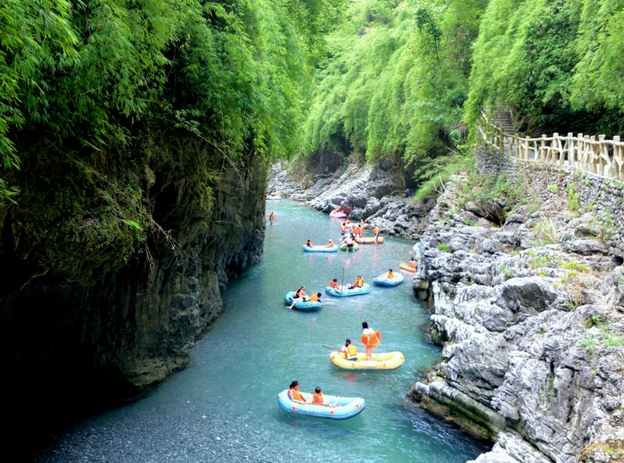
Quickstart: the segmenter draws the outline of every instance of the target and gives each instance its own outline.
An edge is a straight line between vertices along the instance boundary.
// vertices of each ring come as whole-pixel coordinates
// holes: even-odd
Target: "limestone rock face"
[[[57,421],[68,415],[75,404],[87,409],[95,402],[106,402],[133,395],[162,380],[188,363],[189,353],[197,338],[223,310],[221,292],[230,280],[258,261],[263,250],[266,172],[259,159],[251,157],[246,169],[225,168],[212,189],[213,203],[200,204],[192,187],[194,172],[181,172],[166,163],[151,165],[147,208],[151,207],[152,224],[146,239],[135,243],[121,262],[110,268],[86,258],[101,248],[103,262],[116,249],[92,245],[77,235],[61,236],[53,228],[39,235],[36,245],[27,240],[22,224],[29,208],[46,207],[44,202],[36,203],[40,192],[23,190],[23,200],[9,210],[4,220],[0,244],[3,277],[0,286],[0,345],[5,356],[4,372],[11,381],[4,381],[3,387],[12,397],[37,410],[38,422]],[[64,248],[62,239],[79,243],[82,249]],[[20,416],[32,421],[32,414],[20,407]],[[97,208],[99,199],[95,198],[86,204]],[[65,219],[59,219],[56,226],[63,230]],[[108,172],[108,183],[114,182],[114,172]],[[84,230],[95,220],[87,216]]]
[[[469,201],[463,210],[459,207],[452,186],[448,186],[429,215],[429,224],[422,236],[414,285],[414,295],[428,303],[431,311],[430,332],[433,341],[443,346],[441,361],[424,381],[415,384],[410,394],[420,406],[455,423],[479,438],[488,438],[497,443],[492,451],[480,456],[474,463],[618,462],[624,453],[624,318],[623,314],[624,274],[620,259],[609,256],[609,246],[596,237],[601,233],[590,216],[572,217],[563,209],[554,207],[532,213],[521,207],[502,220],[502,228],[483,226],[484,209]]]

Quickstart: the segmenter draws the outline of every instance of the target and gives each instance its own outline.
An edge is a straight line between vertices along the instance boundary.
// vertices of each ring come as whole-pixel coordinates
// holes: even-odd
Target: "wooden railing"
[[[515,134],[506,133],[488,119],[487,115],[483,113],[483,122],[479,129],[486,144],[494,147],[502,154],[506,154],[527,161],[539,161],[559,165],[572,167],[595,174],[624,181],[624,142],[620,142],[620,136],[614,136],[612,140],[607,140],[604,135],[594,136],[584,135],[580,132],[576,137],[572,132],[563,137],[556,133],[549,137],[543,134],[540,138],[523,138]]]

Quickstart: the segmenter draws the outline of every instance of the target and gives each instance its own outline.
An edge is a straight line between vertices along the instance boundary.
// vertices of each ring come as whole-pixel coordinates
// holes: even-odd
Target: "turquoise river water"
[[[86,447],[73,450],[88,455],[91,461],[155,461],[152,447],[160,445],[171,447],[166,461],[187,461],[196,449],[220,443],[215,434],[185,437],[179,432],[168,431],[155,443],[145,434],[159,434],[151,426],[160,422],[164,427],[186,419],[201,424],[202,419],[220,420],[224,436],[229,428],[248,427],[264,440],[274,444],[274,452],[296,448],[297,462],[316,461],[447,463],[463,463],[488,450],[450,426],[407,404],[406,391],[440,356],[440,349],[428,342],[422,330],[427,323],[427,312],[413,297],[409,273],[402,285],[394,288],[374,287],[368,295],[334,299],[323,292],[333,277],[351,283],[359,273],[371,285],[373,277],[409,259],[412,243],[389,237],[383,245],[362,245],[356,253],[304,253],[301,248],[306,239],[322,245],[330,238],[339,239],[339,221],[289,201],[267,201],[267,214],[275,210],[276,222],[267,226],[264,254],[260,262],[230,284],[224,294],[225,310],[194,349],[189,366],[156,388],[145,398],[92,419],[81,426]],[[366,410],[351,420],[333,421],[292,415],[279,409],[275,396],[296,379],[304,392],[320,386],[326,394],[363,397],[366,401]],[[329,360],[330,351],[322,345],[341,347],[348,336],[363,350],[359,341],[362,320],[383,333],[382,343],[377,352],[401,350],[407,360],[397,371],[348,372],[334,367]],[[322,292],[324,306],[319,312],[302,312],[285,308],[283,294],[305,284],[308,292]],[[97,447],[97,435],[108,435],[111,442]]]

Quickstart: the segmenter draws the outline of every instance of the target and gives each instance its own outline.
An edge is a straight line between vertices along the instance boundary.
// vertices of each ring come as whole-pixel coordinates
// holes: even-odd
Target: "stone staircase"
[[[490,121],[492,122],[502,129],[504,133],[513,134],[515,131],[513,120],[513,116],[511,110],[508,108],[497,107],[492,111],[488,111],[490,117]]]

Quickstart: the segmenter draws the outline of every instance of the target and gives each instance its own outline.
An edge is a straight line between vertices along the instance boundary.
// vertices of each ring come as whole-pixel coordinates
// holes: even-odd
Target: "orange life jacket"
[[[312,301],[319,301],[319,297],[315,294],[313,294],[311,295],[309,300]]]
[[[338,289],[338,285],[339,286],[337,282],[334,282],[333,279],[330,283],[330,288]]]
[[[301,392],[295,389],[292,389],[292,399],[296,401],[298,400],[300,401],[307,402],[305,398],[301,393]]]
[[[363,279],[361,278],[356,278],[356,279],[354,283],[354,287],[359,288],[363,287]]]
[[[313,396],[311,404],[323,404],[323,394],[321,393],[316,393]]]
[[[381,338],[381,333],[377,331],[375,331],[372,333],[362,334],[361,341],[366,347],[376,347],[380,344]]]

